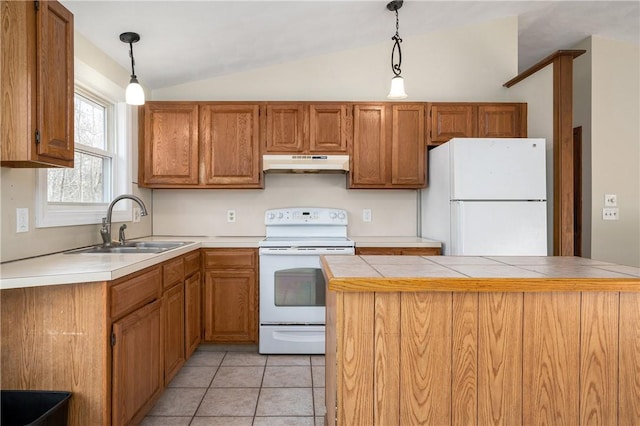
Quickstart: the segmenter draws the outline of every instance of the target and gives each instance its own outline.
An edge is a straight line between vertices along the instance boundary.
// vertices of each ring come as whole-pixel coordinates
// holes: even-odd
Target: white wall
[[[593,36],[591,42],[591,136],[592,201],[591,210],[592,217],[591,252],[592,258],[640,267],[640,84],[640,48],[637,44],[615,41]],[[619,213],[619,221],[603,221],[601,217],[604,204],[604,194],[617,194]]]
[[[345,208],[349,214],[349,233],[355,236],[379,236],[384,235],[417,236],[417,192],[412,190],[347,190],[345,175],[266,175],[265,190],[154,190],[154,234],[227,235],[263,235],[264,211],[269,208],[311,206]],[[402,46],[403,58],[402,71],[410,101],[508,101],[512,93],[501,85],[517,74],[517,21],[515,17],[472,26],[405,38]],[[152,99],[157,100],[323,100],[381,101],[386,99],[392,74],[389,63],[392,46],[390,42],[296,61],[246,72],[184,84],[152,91]],[[234,225],[226,222],[226,209],[236,209],[237,221]],[[373,218],[371,223],[362,222],[363,208],[372,208]]]
[[[36,169],[14,169],[2,167],[0,177],[2,190],[1,195],[1,232],[0,261],[7,261],[45,254],[100,243],[101,239],[99,233],[99,225],[71,226],[65,227],[35,228]],[[124,98],[125,86],[129,79],[128,72],[118,65],[80,35],[75,33],[74,47],[75,51],[75,72],[77,77],[81,76],[94,87],[122,93],[122,102]],[[127,236],[131,238],[150,235],[152,219],[144,216],[139,224],[128,223]],[[16,208],[29,208],[29,231],[25,233],[16,233]],[[134,125],[132,131],[131,149],[135,164],[137,148],[137,114],[133,111]],[[133,183],[132,192],[141,197],[147,206],[151,204],[151,190],[137,190],[137,184]],[[132,176],[136,179],[138,165],[134,165]]]
[[[553,254],[553,210],[554,206],[553,199],[553,83],[553,65],[549,65],[509,89],[511,97],[514,102],[527,102],[528,110],[527,131],[528,137],[545,138],[546,142],[547,212],[547,233],[548,253]]]

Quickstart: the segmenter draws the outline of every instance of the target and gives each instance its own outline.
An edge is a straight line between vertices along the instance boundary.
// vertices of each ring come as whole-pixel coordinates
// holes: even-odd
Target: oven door
[[[320,263],[320,255],[333,254],[354,254],[354,249],[350,247],[332,248],[298,247],[294,248],[260,248],[260,324],[312,324],[325,325],[325,282]]]

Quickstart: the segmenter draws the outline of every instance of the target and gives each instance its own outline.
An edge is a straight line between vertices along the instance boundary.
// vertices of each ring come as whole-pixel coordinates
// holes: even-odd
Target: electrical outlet
[[[16,208],[16,233],[28,232],[29,228],[29,208]]]
[[[608,208],[603,208],[602,211],[602,219],[605,220],[612,220],[614,221],[619,220],[619,209],[610,207]]]
[[[613,194],[605,194],[604,199],[604,206],[607,207],[617,207],[617,195]]]
[[[363,209],[362,213],[363,221],[364,222],[371,222],[372,220],[372,213],[371,209]]]
[[[134,207],[133,210],[133,223],[137,223],[140,222],[141,218],[141,209],[139,208]]]
[[[236,221],[236,211],[234,210],[227,210],[227,222],[230,223],[235,223]]]

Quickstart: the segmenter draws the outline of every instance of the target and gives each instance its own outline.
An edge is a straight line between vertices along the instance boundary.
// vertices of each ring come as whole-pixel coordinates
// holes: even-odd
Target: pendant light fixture
[[[402,99],[407,97],[404,86],[404,80],[401,74],[401,60],[402,62],[401,46],[402,40],[399,35],[399,25],[398,10],[403,6],[403,0],[393,0],[387,4],[387,9],[395,12],[396,18],[396,32],[392,39],[394,43],[391,56],[391,64],[394,75],[391,81],[391,87],[387,98],[392,99]],[[396,51],[397,49],[397,64],[395,61]]]
[[[129,53],[131,60],[131,78],[128,86],[127,86],[125,95],[126,103],[132,105],[143,105],[145,102],[145,97],[143,88],[139,83],[135,74],[134,67],[135,63],[133,53],[132,44],[138,42],[140,38],[139,34],[132,32],[127,32],[120,34],[120,40],[125,43],[128,43],[130,48]]]

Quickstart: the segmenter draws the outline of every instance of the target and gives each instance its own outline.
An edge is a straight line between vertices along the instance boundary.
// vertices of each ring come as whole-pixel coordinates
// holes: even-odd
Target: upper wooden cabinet
[[[255,104],[239,105],[226,105],[207,104],[200,106],[200,138],[204,160],[204,175],[201,181],[204,185],[211,187],[229,187],[260,188],[262,184],[260,165],[259,105]]]
[[[140,165],[139,172],[143,174],[140,180],[144,186],[198,185],[199,163],[198,134],[199,129],[198,114],[198,105],[190,102],[148,102],[139,110],[143,111],[143,131],[144,137],[140,139]]]
[[[265,153],[270,154],[347,154],[350,127],[349,123],[351,107],[347,104],[335,103],[267,103],[266,110],[266,136]]]
[[[354,131],[349,188],[421,188],[425,186],[426,174],[424,104],[402,103],[400,104],[355,104],[354,109]]]
[[[12,167],[74,167],[74,122],[73,15],[57,1],[3,1],[0,5],[0,20],[2,24],[0,42],[0,74],[2,103],[1,114],[1,165]]]
[[[500,137],[527,137],[527,107],[526,103],[430,103],[426,105],[428,110],[427,125],[427,145],[438,145],[456,137],[479,137],[483,138]]]
[[[262,175],[260,169],[260,161],[259,104],[172,102],[148,102],[140,109],[142,122],[140,135],[139,182],[140,186],[159,188],[199,187],[204,188],[262,188]]]

